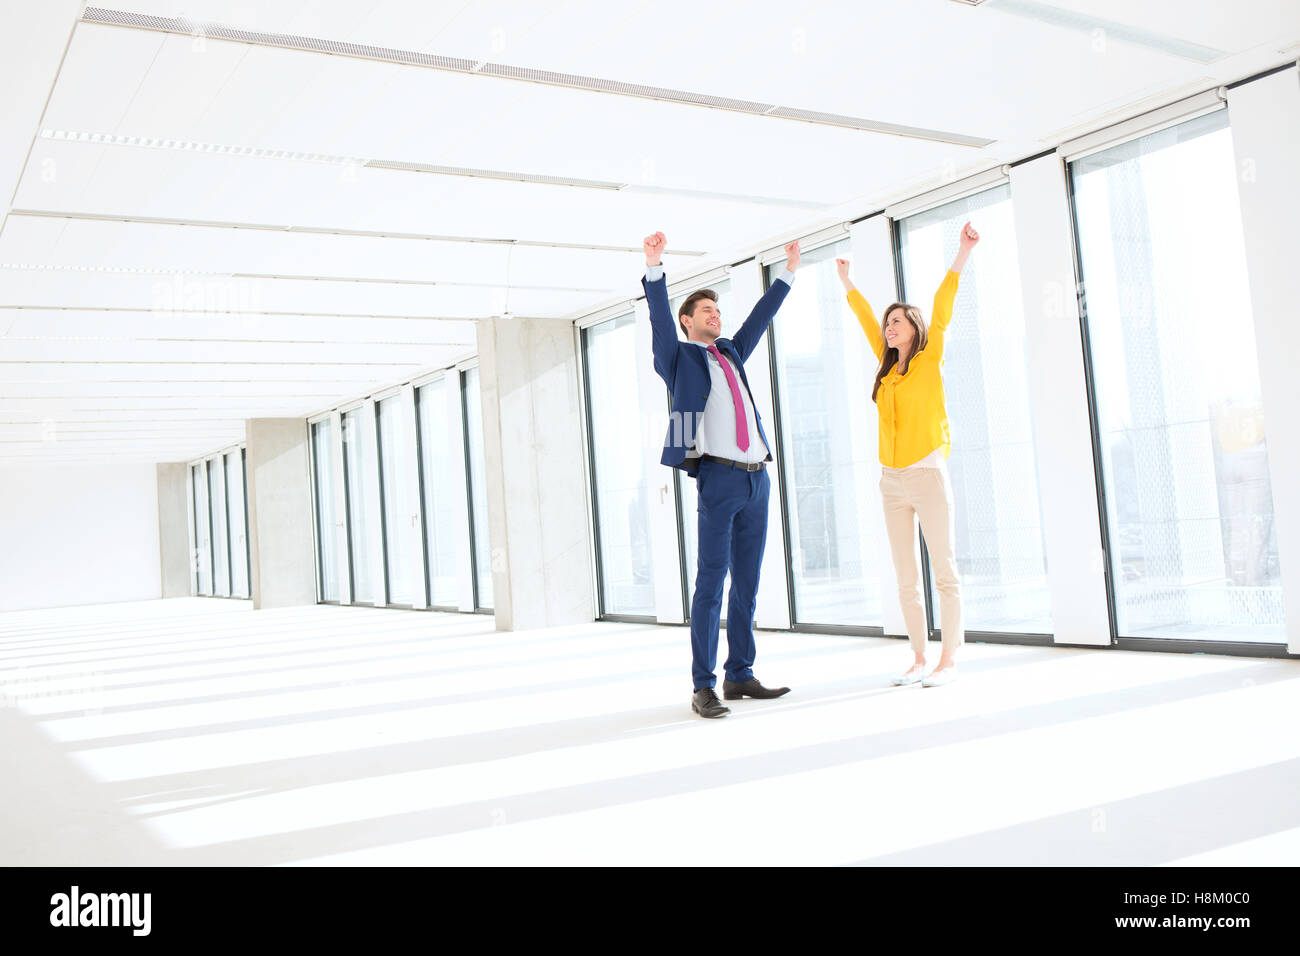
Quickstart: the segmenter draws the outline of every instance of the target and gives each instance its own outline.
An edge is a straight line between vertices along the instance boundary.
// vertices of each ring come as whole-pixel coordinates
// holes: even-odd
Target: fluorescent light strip
[[[244,360],[226,359],[172,359],[168,360],[156,359],[22,359],[16,360],[0,359],[0,365],[220,365],[225,368],[236,368],[240,365],[340,365],[344,368],[364,367],[362,365],[395,365],[399,368],[406,368],[410,365],[419,365],[419,362],[327,362],[323,359],[318,362],[292,362],[288,359],[281,362],[277,359],[248,359]],[[147,378],[135,378],[135,381],[152,381]]]
[[[110,384],[154,385],[165,384],[249,384],[266,385],[290,382],[314,385],[318,387],[336,382],[370,381],[374,379],[336,375],[329,379],[311,378],[293,379],[281,377],[255,379],[205,378],[189,377],[182,379],[133,378],[129,379],[88,379],[84,378],[64,379],[42,378],[38,380],[10,380],[0,379],[0,384],[23,386],[60,384],[84,386]],[[79,398],[84,396],[70,394],[63,396],[46,396],[58,398]],[[146,398],[154,396],[143,393],[137,396],[121,396]],[[311,393],[287,393],[291,397]],[[243,397],[242,393],[236,396],[225,396],[239,398]],[[230,363],[240,365],[252,363]],[[7,364],[26,364],[19,362]],[[78,363],[83,364],[100,364],[96,363]]]
[[[196,423],[215,424],[229,426],[233,423],[243,421],[250,417],[258,417],[259,412],[250,413],[251,408],[233,410],[223,417],[204,417],[168,419],[146,418],[136,419],[122,416],[112,418],[68,419],[51,417],[17,420],[7,420],[0,422],[0,426],[7,426],[12,429],[29,428],[43,426],[47,428],[60,428],[71,425],[100,426],[101,434],[105,426],[133,425],[162,426],[192,425]],[[203,408],[194,410],[205,413],[222,412],[222,409]],[[301,408],[301,403],[291,406],[285,406],[285,410]],[[259,410],[268,406],[256,406]]]
[[[25,341],[55,341],[60,342],[83,341],[110,342],[121,342],[134,343],[140,341],[149,341],[132,337],[86,336],[24,336],[4,335],[4,342]],[[196,340],[183,340],[187,342]]]
[[[993,144],[995,140],[942,131],[879,122],[864,118],[800,109],[771,104],[573,74],[367,45],[294,35],[241,30],[213,22],[155,16],[88,6],[80,17],[84,22],[157,31],[193,37],[197,36],[304,51],[326,53],[481,76],[662,101],[676,104],[726,110],[752,116],[792,120],[980,148]]]
[[[144,441],[158,442],[167,441],[171,444],[183,440],[183,433],[173,437],[164,432],[158,432],[154,429],[126,428],[122,432],[138,432],[138,434],[118,434],[114,436],[107,435],[97,438],[0,438],[4,445],[84,445],[93,442]],[[219,435],[223,432],[227,434],[244,432],[238,425],[228,425],[223,429],[211,429]],[[76,429],[68,434],[104,434],[94,429]]]
[[[734,202],[738,201],[765,205],[808,210],[827,210],[835,207],[836,203],[832,203],[748,194],[726,193],[718,191],[644,185],[640,184],[630,184],[621,191],[631,194],[666,195]]]
[[[205,220],[165,217],[26,209],[11,209],[9,216],[50,218],[80,221],[94,221],[251,230],[318,235],[328,235],[512,246],[535,248],[573,249],[608,252],[642,254],[642,247],[469,236],[456,236],[354,229],[336,227]],[[705,256],[703,250],[672,250],[675,256]]]
[[[39,138],[55,141],[161,149],[209,154],[321,163],[336,166],[389,170],[533,184],[694,197],[734,202],[753,202],[797,208],[817,209],[828,208],[830,204],[783,198],[565,177],[525,172],[449,166],[398,160],[373,159],[256,147],[238,146],[92,132],[43,129]]]
[[[168,395],[142,394],[124,394],[118,393],[102,395],[90,394],[71,394],[44,396],[29,395],[17,396],[0,396],[0,402],[9,401],[31,401],[40,400],[63,401],[77,401],[87,399],[108,399],[149,398],[184,399],[189,400],[231,398],[240,401],[251,399],[278,399],[290,404],[304,397],[328,396],[333,393],[315,393],[309,392],[249,394],[241,393],[237,396],[227,396],[222,394],[202,395],[191,393]],[[154,406],[138,407],[124,406],[120,408],[113,408],[109,406],[100,406],[92,409],[73,408],[74,411],[106,410],[154,410]],[[50,380],[42,380],[41,384],[86,384],[85,380],[64,380],[57,382]],[[205,405],[201,407],[189,407],[175,406],[173,410],[192,410],[210,407]],[[9,384],[31,384],[10,382]]]
[[[307,318],[385,319],[425,321],[430,320],[472,323],[483,317],[465,316],[440,316],[395,314],[274,311],[255,309],[246,310],[166,309],[166,313],[211,317],[223,316],[241,319],[248,316],[263,316]],[[126,313],[151,314],[154,310],[146,307],[30,304],[0,304],[0,311],[38,311]]]
[[[49,423],[61,435],[93,435],[108,439],[137,435],[170,437],[169,432],[188,430],[195,421],[224,423],[224,430],[231,430],[242,425],[233,424],[241,420],[231,416],[227,418],[213,419],[169,420],[135,420],[129,419],[94,421],[82,421],[51,418],[43,420],[20,422],[0,422],[0,426],[8,426],[27,431],[32,426],[42,427]],[[105,426],[100,428],[66,428],[62,426],[72,424],[87,424]],[[150,428],[123,427],[149,424]],[[13,441],[32,441],[33,439],[9,439]],[[60,439],[34,439],[39,441],[56,440]]]
[[[423,280],[326,275],[306,275],[232,272],[229,277],[243,279],[259,279],[289,281],[368,283],[378,284],[472,288],[557,292],[586,293],[610,293],[615,290],[605,288],[583,287],[562,287],[547,285],[526,285],[485,282],[463,282],[443,280]]]
[[[38,263],[0,263],[0,268],[27,271],[66,271],[125,274],[204,276],[241,279],[324,282],[337,282],[498,289],[508,288],[500,283],[482,282],[467,282],[327,275],[306,275],[230,272],[207,272],[195,270],[178,270]],[[567,287],[547,285],[509,285],[508,289],[515,290],[595,294],[600,293],[612,294],[616,289],[585,287]],[[12,306],[0,306],[0,308],[15,308]]]
[[[552,185],[559,185],[615,191],[625,188],[626,184],[607,181],[580,179],[539,174],[447,166],[415,162],[372,159],[363,164],[368,168],[373,168],[500,180]]]
[[[450,348],[463,348],[470,347],[475,343],[461,342],[444,342],[366,339],[362,340],[333,340],[244,338],[142,337],[130,341],[143,342],[213,343],[234,343],[268,345],[307,345],[311,344],[349,346],[363,345],[406,346]]]
[[[227,343],[264,345],[293,345],[353,346],[364,345],[389,346],[408,346],[430,348],[465,348],[473,343],[388,340],[333,340],[222,338],[143,337],[129,336],[25,336],[5,335],[3,341],[79,342],[84,341],[130,343],[134,344],[151,342],[196,344]]]
[[[229,273],[219,273],[194,270],[155,269],[128,267],[97,266],[39,263],[0,263],[0,268],[23,271],[66,271],[121,274],[165,275],[229,276]]]
[[[304,162],[343,167],[371,168],[550,185],[617,191],[628,185],[623,183],[512,171],[438,165],[425,163],[306,152],[265,147],[244,146],[154,137],[131,136],[97,132],[41,129],[40,138],[55,141],[101,145],[124,146],[215,155]]]
[[[39,136],[43,139],[91,144],[124,146],[236,156],[289,160],[344,166],[355,166],[364,165],[366,160],[353,157],[267,148],[190,141],[95,132],[42,129]]]

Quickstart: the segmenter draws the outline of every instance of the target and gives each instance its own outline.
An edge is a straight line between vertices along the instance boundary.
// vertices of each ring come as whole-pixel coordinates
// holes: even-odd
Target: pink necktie
[[[748,430],[744,410],[744,405],[737,380],[728,362],[724,361],[715,345],[710,345],[706,348],[718,361],[723,370],[732,395],[735,410],[736,426],[736,440],[740,451],[746,451],[749,446]]]

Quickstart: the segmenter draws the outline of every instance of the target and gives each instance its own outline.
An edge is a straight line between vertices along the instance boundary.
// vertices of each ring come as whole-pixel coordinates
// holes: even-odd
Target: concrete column
[[[498,631],[590,622],[595,616],[595,596],[592,591],[592,546],[587,519],[578,366],[572,323],[564,320],[491,318],[477,322],[485,472],[492,555],[494,612]]]
[[[188,494],[189,469],[185,463],[157,463],[156,468],[158,492],[159,550],[162,598],[189,596],[192,592],[190,508]]]
[[[246,447],[251,593],[254,608],[316,604],[315,557],[307,426],[302,418],[270,418],[246,420]]]

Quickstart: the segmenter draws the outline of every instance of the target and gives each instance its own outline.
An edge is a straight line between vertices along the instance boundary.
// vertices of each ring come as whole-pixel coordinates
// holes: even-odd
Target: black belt
[[[734,468],[750,472],[764,469],[766,463],[762,461],[751,463],[742,462],[707,454],[700,455],[701,460],[708,460]]]

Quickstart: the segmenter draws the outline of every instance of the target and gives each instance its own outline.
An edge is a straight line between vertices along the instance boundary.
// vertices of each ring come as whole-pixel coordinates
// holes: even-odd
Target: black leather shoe
[[[712,686],[693,691],[691,702],[691,707],[694,713],[706,718],[716,718],[725,716],[730,713],[730,709],[720,703]]]
[[[723,684],[724,698],[728,700],[740,699],[746,696],[757,699],[771,699],[780,697],[789,692],[790,688],[786,687],[776,688],[768,688],[764,686],[755,678],[742,682],[735,682],[724,679]]]

